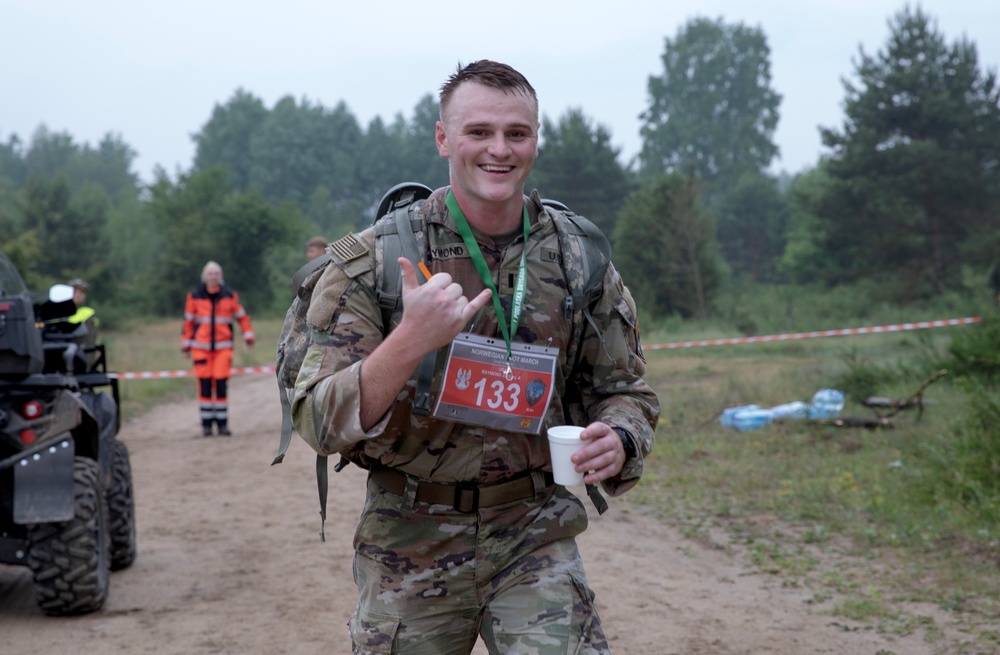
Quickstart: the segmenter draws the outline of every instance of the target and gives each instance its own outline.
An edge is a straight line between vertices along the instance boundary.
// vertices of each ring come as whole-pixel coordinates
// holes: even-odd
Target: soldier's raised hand
[[[487,288],[470,300],[464,294],[463,288],[446,273],[435,273],[425,284],[419,285],[413,264],[402,256],[399,260],[402,276],[402,297],[404,310],[399,329],[403,329],[410,333],[415,345],[419,344],[424,352],[439,348],[449,343],[458,335],[481,308],[490,300],[491,292]]]

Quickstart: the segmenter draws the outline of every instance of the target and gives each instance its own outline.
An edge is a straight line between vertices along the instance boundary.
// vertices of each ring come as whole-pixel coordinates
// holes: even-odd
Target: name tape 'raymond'
[[[759,343],[866,334],[891,333],[896,332],[971,324],[981,322],[981,317],[967,317],[961,318],[865,327],[814,331],[797,333],[668,343],[642,346],[644,351]],[[155,379],[193,377],[193,372],[189,370],[175,370],[173,371],[161,371],[109,373],[109,377],[121,379]],[[271,366],[233,368],[232,375],[268,373],[275,373],[275,367]]]

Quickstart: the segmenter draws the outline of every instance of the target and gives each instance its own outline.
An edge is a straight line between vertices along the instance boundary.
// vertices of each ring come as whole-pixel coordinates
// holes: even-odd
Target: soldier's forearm
[[[410,378],[423,355],[407,343],[404,336],[391,333],[362,363],[360,378],[361,401],[360,406],[360,418],[362,429],[367,431],[373,427],[391,407],[396,397]]]

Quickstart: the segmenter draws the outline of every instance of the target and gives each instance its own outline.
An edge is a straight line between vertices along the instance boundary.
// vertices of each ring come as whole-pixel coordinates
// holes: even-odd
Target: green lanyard
[[[460,233],[470,253],[471,258],[484,283],[491,291],[494,308],[507,348],[507,359],[510,360],[512,336],[516,331],[522,313],[526,287],[526,253],[530,227],[527,207],[523,208],[524,245],[518,270],[513,298],[510,325],[508,330],[499,296],[490,271],[479,246],[474,237],[467,220],[450,189],[446,199],[446,205],[457,225]]]

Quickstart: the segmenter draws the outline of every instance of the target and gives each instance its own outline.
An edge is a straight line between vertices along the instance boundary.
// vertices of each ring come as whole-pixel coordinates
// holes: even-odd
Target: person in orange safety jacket
[[[233,323],[238,322],[247,347],[252,349],[255,339],[250,318],[240,303],[236,292],[224,284],[222,268],[218,263],[209,260],[201,274],[202,284],[187,294],[185,303],[181,350],[193,360],[194,372],[198,382],[199,411],[204,436],[211,436],[213,423],[217,426],[219,435],[229,436],[227,383],[230,376],[234,341]]]

